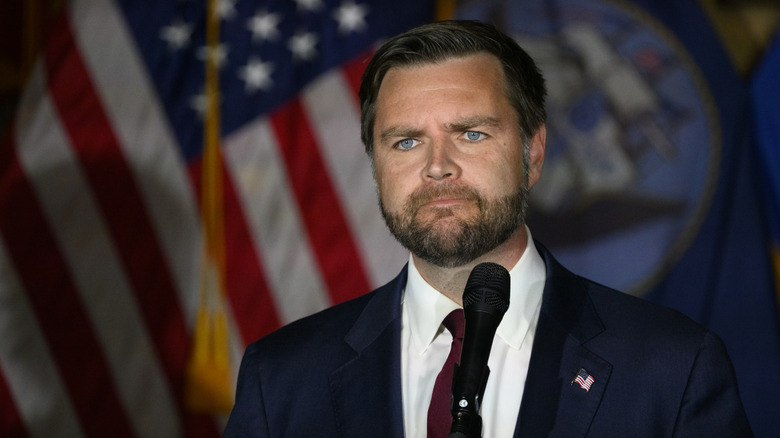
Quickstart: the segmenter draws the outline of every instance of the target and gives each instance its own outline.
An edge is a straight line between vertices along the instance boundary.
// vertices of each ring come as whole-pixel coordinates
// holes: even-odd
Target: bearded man
[[[510,273],[509,306],[492,340],[488,364],[490,372],[479,408],[483,437],[584,437],[751,436],[728,355],[718,337],[680,314],[599,285],[570,273],[539,243],[534,241],[525,222],[528,192],[541,177],[545,153],[545,83],[533,60],[510,38],[492,26],[476,22],[447,21],[422,26],[385,42],[368,64],[361,87],[361,136],[374,170],[381,211],[391,232],[410,252],[409,262],[396,279],[375,291],[290,324],[249,346],[241,364],[236,403],[226,430],[225,437],[439,437],[450,433],[450,397],[437,397],[437,378],[457,342],[464,287],[474,267],[486,261],[502,266]],[[452,373],[443,379],[448,392]]]

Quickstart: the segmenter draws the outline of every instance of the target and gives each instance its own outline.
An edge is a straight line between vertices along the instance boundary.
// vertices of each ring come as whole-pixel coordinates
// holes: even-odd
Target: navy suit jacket
[[[515,433],[516,437],[735,437],[752,436],[737,390],[734,373],[724,346],[715,335],[676,312],[596,284],[575,275],[558,264],[543,246],[536,244],[546,264],[547,274],[542,306]],[[406,267],[396,279],[373,292],[292,323],[248,346],[239,373],[236,400],[224,437],[403,437],[400,355],[401,297],[406,281]],[[588,392],[572,381],[581,368],[595,379]]]

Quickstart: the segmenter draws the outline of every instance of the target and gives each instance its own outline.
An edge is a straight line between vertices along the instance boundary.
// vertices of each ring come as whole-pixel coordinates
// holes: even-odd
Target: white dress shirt
[[[499,326],[491,348],[488,364],[490,372],[481,408],[484,437],[496,438],[513,436],[523,393],[541,302],[546,273],[545,265],[534,245],[529,232],[527,246],[521,258],[510,271],[510,305]],[[401,366],[405,437],[410,438],[425,438],[427,433],[427,414],[435,380],[447,357],[452,339],[451,334],[441,324],[444,318],[459,306],[429,285],[421,276],[410,255],[407,281],[402,301]]]

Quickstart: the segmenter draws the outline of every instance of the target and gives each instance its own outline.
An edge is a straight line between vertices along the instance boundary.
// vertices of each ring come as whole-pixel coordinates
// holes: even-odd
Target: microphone
[[[479,413],[489,373],[487,363],[496,330],[509,306],[510,282],[509,272],[502,266],[494,263],[480,263],[473,269],[468,279],[463,296],[463,302],[465,318],[465,327],[460,364],[456,366],[453,380],[451,409],[453,420],[449,438],[481,437],[482,421]]]

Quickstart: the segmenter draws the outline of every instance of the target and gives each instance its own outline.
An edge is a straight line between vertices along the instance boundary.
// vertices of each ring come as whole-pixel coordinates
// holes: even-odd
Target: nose
[[[424,171],[424,175],[426,179],[432,179],[437,181],[447,179],[457,179],[460,175],[461,169],[454,159],[455,147],[450,140],[440,139],[434,141],[429,151],[428,161]]]

